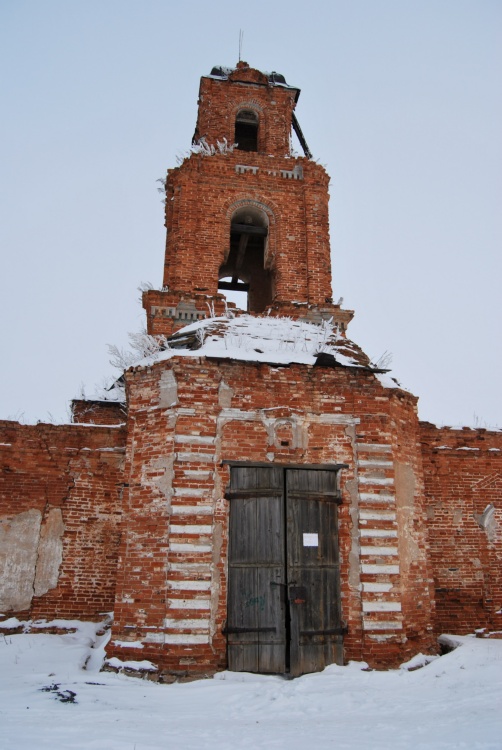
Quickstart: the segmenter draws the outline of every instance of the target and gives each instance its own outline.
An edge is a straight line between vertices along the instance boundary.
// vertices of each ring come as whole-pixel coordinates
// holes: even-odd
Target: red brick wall
[[[427,525],[435,588],[436,608],[435,628],[437,632],[468,633],[482,627],[500,630],[502,626],[502,615],[496,613],[502,611],[502,433],[486,430],[438,428],[429,423],[420,423],[427,509]],[[490,503],[494,506],[494,512],[485,529],[479,525],[480,517]]]
[[[48,425],[24,426],[14,422],[0,421],[0,519],[5,528],[23,513],[38,511],[42,518],[42,535],[47,518],[53,509],[60,509],[64,527],[62,557],[57,585],[41,597],[34,596],[30,609],[13,614],[43,618],[58,617],[99,619],[101,613],[113,610],[119,528],[125,429],[70,425]]]

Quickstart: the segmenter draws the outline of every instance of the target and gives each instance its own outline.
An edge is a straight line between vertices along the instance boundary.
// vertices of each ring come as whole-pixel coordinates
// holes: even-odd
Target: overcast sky
[[[501,369],[502,111],[502,3],[498,0],[368,0],[219,2],[215,3],[142,0],[0,0],[0,55],[2,116],[0,120],[1,259],[0,290],[1,322],[0,417],[31,421],[66,420],[68,400],[113,374],[106,345],[127,346],[127,333],[145,325],[136,287],[144,280],[161,285],[165,235],[162,205],[156,182],[189,146],[195,123],[199,78],[217,64],[232,66],[237,62],[239,29],[244,29],[243,59],[261,70],[280,72],[302,91],[296,113],[311,150],[331,175],[330,228],[332,245],[334,296],[357,313],[348,333],[373,359],[391,351],[393,374],[419,398],[419,415],[436,423],[502,427]]]

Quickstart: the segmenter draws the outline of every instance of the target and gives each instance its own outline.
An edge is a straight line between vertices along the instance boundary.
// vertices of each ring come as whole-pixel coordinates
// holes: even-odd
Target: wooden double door
[[[341,620],[337,518],[337,507],[340,501],[337,485],[337,468],[306,468],[271,466],[233,465],[231,469],[231,480],[227,496],[230,501],[227,637],[229,670],[263,673],[288,673],[293,676],[321,670],[330,663],[342,663],[343,630]]]

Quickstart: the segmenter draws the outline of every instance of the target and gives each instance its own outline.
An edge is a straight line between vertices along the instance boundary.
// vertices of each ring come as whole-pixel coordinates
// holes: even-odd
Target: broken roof
[[[144,365],[176,356],[202,356],[213,358],[260,362],[279,365],[298,364],[337,367],[352,367],[380,372],[370,361],[366,354],[353,342],[342,336],[330,322],[324,321],[320,324],[284,317],[242,314],[234,317],[223,317],[203,319],[183,328],[167,339],[165,347],[137,364]]]

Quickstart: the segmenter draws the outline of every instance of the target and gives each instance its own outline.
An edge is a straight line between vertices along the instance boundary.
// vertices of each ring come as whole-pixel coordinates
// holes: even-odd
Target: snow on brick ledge
[[[319,325],[305,321],[282,317],[265,316],[261,317],[244,314],[234,318],[211,318],[199,321],[185,327],[167,340],[166,347],[136,364],[143,366],[177,356],[198,356],[260,362],[281,365],[296,363],[315,365],[354,367],[379,371],[357,345],[344,337],[327,321]]]

